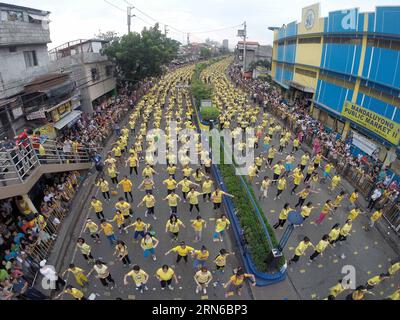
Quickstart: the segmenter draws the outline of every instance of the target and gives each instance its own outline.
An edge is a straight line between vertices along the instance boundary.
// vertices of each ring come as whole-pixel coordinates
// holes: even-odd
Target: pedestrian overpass
[[[32,141],[21,143],[12,149],[0,152],[0,200],[20,195],[27,194],[43,174],[73,171],[86,170],[91,168],[91,163],[89,151],[84,148],[80,148],[75,152],[63,152],[62,146],[55,141],[47,140],[43,144],[45,151],[44,155],[40,155],[34,150]]]

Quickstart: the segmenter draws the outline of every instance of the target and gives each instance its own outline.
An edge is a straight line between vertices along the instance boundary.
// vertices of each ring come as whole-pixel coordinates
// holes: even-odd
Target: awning
[[[46,16],[37,15],[33,14],[29,14],[30,17],[35,20],[45,21],[49,21],[48,17]]]
[[[294,88],[304,92],[307,93],[313,93],[315,92],[313,88],[307,87],[298,83],[293,81],[289,81],[289,85]]]
[[[73,111],[72,111],[60,120],[53,125],[57,130],[60,130],[67,125],[72,122],[76,120],[81,116],[82,112],[83,111],[79,111],[75,110]]]

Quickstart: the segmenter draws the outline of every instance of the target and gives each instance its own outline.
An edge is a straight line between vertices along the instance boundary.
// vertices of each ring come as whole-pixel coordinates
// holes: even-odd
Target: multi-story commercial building
[[[262,60],[271,60],[272,50],[271,46],[267,45],[261,45],[257,42],[253,41],[246,41],[246,64],[244,67],[244,71],[247,71],[252,63]],[[244,60],[244,41],[239,41],[236,47],[236,60],[243,68]]]
[[[351,131],[364,142],[358,144],[362,151],[371,154],[379,150],[379,158],[389,163],[396,158],[395,152],[399,144],[400,134],[400,64],[400,7],[388,6],[376,7],[376,11],[363,13],[356,9],[349,9],[330,12],[328,17],[320,17],[320,7],[318,3],[302,9],[302,21],[298,23],[294,21],[280,28],[270,28],[274,33],[272,77],[285,90],[288,98],[303,96],[310,100],[310,113],[330,128],[338,132],[344,140]]]
[[[224,39],[222,45],[224,49],[229,50],[229,40],[228,39]]]

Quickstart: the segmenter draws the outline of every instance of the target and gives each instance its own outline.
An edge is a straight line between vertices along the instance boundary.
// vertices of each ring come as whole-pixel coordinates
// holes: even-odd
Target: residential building
[[[270,28],[274,33],[272,77],[286,92],[286,96],[290,99],[300,96],[309,99],[310,113],[328,127],[339,133],[344,141],[351,132],[364,141],[358,145],[362,152],[370,154],[378,154],[379,159],[389,164],[395,160],[400,137],[400,63],[400,6],[379,6],[372,12],[361,12],[356,8],[330,12],[327,17],[320,17],[320,7],[318,3],[302,9],[302,21],[298,23],[294,21],[280,28]]]
[[[49,61],[48,55],[47,44],[51,42],[50,38],[49,23],[49,16],[50,12],[19,6],[2,3],[0,3],[0,138],[5,135],[12,136],[24,126],[24,116],[21,101],[19,94],[23,91],[24,85],[38,76],[46,72],[46,67]]]
[[[107,41],[95,39],[85,40],[80,39],[66,43],[49,51],[50,58],[49,71],[61,73],[70,73],[72,78],[76,83],[76,87],[80,89],[81,111],[88,113],[92,113],[95,107],[99,105],[111,96],[116,94],[116,79],[114,73],[115,65],[109,60],[106,55],[102,54],[102,50],[107,43]]]
[[[253,41],[246,41],[246,66],[244,66],[244,71],[247,71],[252,63],[262,60],[271,60],[272,54],[272,50],[271,46],[265,45],[261,45],[257,42]],[[236,47],[236,55],[235,57],[237,62],[243,67],[244,61],[244,41],[239,41]]]

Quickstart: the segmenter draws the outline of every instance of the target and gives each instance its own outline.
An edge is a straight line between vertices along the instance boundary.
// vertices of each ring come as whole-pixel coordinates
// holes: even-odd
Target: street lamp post
[[[283,234],[277,247],[271,250],[270,254],[268,256],[265,261],[269,266],[273,267],[277,267],[279,261],[283,254],[282,255],[283,250],[287,243],[295,227],[303,223],[303,218],[299,212],[295,211],[291,211],[288,215],[288,219],[289,224],[286,228]]]

